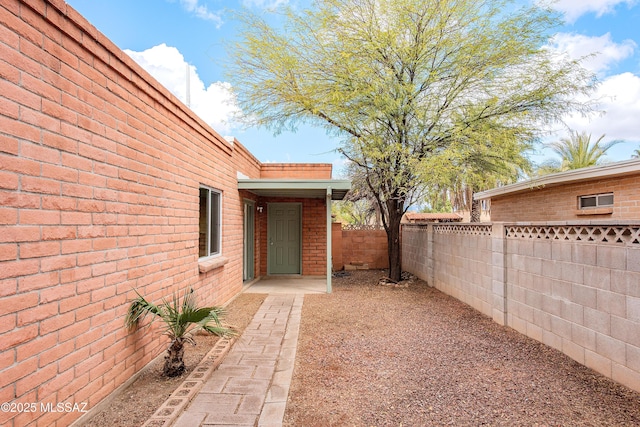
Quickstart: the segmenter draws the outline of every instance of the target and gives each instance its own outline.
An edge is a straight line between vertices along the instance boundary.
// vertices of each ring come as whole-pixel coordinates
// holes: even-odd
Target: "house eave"
[[[305,198],[325,198],[327,194],[330,194],[332,200],[342,200],[351,188],[351,181],[347,180],[325,179],[312,179],[308,180],[294,179],[250,179],[240,178],[238,181],[238,190],[246,190],[263,197],[282,197]]]

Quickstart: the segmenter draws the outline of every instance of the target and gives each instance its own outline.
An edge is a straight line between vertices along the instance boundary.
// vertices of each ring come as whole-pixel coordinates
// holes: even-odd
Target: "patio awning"
[[[332,200],[342,200],[351,187],[351,182],[348,180],[326,179],[311,179],[307,180],[297,179],[250,179],[238,178],[238,189],[243,190],[247,190],[262,197],[285,197],[308,198],[325,198],[329,193]]]
[[[327,293],[331,293],[332,289],[331,281],[332,275],[332,262],[331,258],[332,244],[331,210],[332,200],[343,200],[347,193],[351,187],[351,182],[347,180],[321,179],[253,179],[238,177],[238,189],[249,191],[259,196],[266,197],[316,198],[326,199],[326,245],[327,260],[326,281]]]

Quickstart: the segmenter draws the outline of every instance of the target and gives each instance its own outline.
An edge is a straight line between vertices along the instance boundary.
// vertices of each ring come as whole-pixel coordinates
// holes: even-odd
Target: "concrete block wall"
[[[528,228],[531,234],[513,232],[510,224],[492,223],[490,236],[473,234],[473,224],[457,226],[469,228],[469,234],[440,232],[431,226],[403,226],[402,237],[403,269],[417,275],[444,292],[457,298],[501,323],[562,352],[580,363],[632,389],[640,391],[640,245],[640,224],[616,225],[615,230],[626,237],[617,242],[609,238],[607,242],[582,241],[546,237],[554,234],[539,233],[540,225]],[[612,236],[611,228],[603,224],[602,235]],[[527,228],[526,224],[519,223],[518,227]]]
[[[433,277],[432,286],[464,302],[487,316],[492,316],[493,312],[492,299],[492,292],[491,241],[487,236],[450,233],[433,233]]]
[[[431,251],[433,247],[433,231],[432,226],[403,224],[402,229],[401,254],[402,252],[402,267],[403,271],[408,271],[426,281],[432,286],[434,282],[433,257]]]
[[[508,311],[508,324],[518,331],[566,354],[580,363],[635,390],[640,390],[640,247],[636,247],[551,240],[540,241],[519,239],[507,239]]]

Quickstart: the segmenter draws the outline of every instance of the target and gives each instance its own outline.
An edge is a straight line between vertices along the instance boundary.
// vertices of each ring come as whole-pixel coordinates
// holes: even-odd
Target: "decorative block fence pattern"
[[[507,227],[506,232],[507,238],[540,239],[570,241],[578,242],[615,243],[628,244],[635,245],[640,244],[640,227],[624,225],[596,226],[574,225],[564,225],[560,226],[548,225],[529,225],[527,226],[517,225]]]
[[[404,225],[402,236],[403,269],[416,275],[442,291],[457,298],[501,323],[562,352],[582,364],[635,390],[640,389],[640,224],[586,223],[529,223],[508,224]]]

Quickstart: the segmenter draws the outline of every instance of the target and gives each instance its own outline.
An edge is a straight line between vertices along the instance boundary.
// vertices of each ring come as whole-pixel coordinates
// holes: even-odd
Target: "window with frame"
[[[202,258],[221,254],[221,192],[216,190],[205,187],[200,187],[199,194],[199,257]]]
[[[614,197],[613,193],[606,193],[602,194],[585,196],[579,196],[579,209],[586,209],[602,207],[613,207]]]

